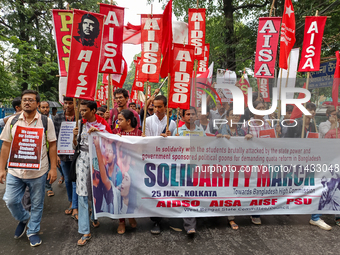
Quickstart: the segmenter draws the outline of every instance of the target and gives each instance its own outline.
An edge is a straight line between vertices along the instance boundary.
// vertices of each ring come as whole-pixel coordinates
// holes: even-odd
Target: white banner
[[[73,122],[65,121],[61,123],[60,132],[59,130],[59,135],[57,143],[57,154],[64,155],[74,155],[74,150],[72,146],[73,142],[73,130],[76,126],[76,122]]]
[[[93,191],[95,202],[96,217],[126,218],[137,217],[195,217],[239,215],[306,214],[318,213],[333,214],[340,210],[340,185],[339,154],[340,144],[335,140],[330,139],[318,140],[310,139],[253,139],[249,142],[243,138],[233,138],[229,140],[223,138],[207,137],[143,137],[130,137],[99,133],[89,139],[91,160],[93,167]]]
[[[279,75],[279,79],[277,81],[277,86],[278,90],[277,91],[278,95],[278,99],[282,99],[280,97],[280,92],[281,86],[280,87],[281,83],[283,87],[292,88],[296,87],[295,86],[297,73],[298,62],[299,58],[299,48],[295,48],[291,50],[290,55],[288,59],[289,69],[289,73],[288,75],[288,70],[282,69],[280,67]],[[289,99],[293,99],[294,97],[294,93],[287,93],[286,98]],[[280,77],[281,77],[283,78],[281,80]]]

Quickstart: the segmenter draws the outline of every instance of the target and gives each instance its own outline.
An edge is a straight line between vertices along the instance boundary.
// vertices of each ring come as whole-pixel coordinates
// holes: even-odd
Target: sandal
[[[340,226],[340,218],[338,219],[336,219],[335,222],[337,226]]]
[[[86,245],[89,240],[90,240],[92,236],[91,235],[87,236],[83,235],[81,238],[81,239],[78,240],[77,244],[78,246],[82,246]]]
[[[120,222],[118,228],[117,229],[117,233],[120,234],[124,234],[125,232],[125,222]]]
[[[239,227],[238,226],[234,221],[229,221],[229,223],[232,229],[234,230],[238,230]]]
[[[97,220],[92,221],[91,219],[91,226],[94,228],[98,228],[100,226],[100,222]]]
[[[48,190],[47,192],[47,196],[50,197],[54,196],[54,192],[52,190]]]
[[[58,184],[60,185],[64,183],[64,177],[63,176],[59,178],[61,179],[59,179]]]
[[[136,218],[129,218],[128,221],[129,219],[129,223],[131,227],[132,228],[136,228],[137,227],[137,223],[135,219]]]
[[[71,217],[75,220],[78,221],[78,214],[76,212],[74,215],[73,213]]]
[[[65,213],[67,215],[71,215],[73,211],[73,209],[71,207],[67,209],[66,208]]]

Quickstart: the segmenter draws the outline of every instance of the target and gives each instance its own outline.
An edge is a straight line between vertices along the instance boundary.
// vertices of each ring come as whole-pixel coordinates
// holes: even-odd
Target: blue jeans
[[[66,190],[67,190],[68,200],[70,202],[72,202],[72,209],[78,209],[78,196],[76,193],[76,182],[73,182],[69,181],[69,176],[71,164],[73,162],[69,161],[60,161],[60,165],[62,170],[65,182]]]
[[[321,215],[323,214],[312,214],[311,217],[312,220],[315,221],[319,220]]]
[[[50,184],[50,180],[47,180],[48,175],[47,177],[46,175],[46,181],[45,185],[46,191],[52,191],[52,184]],[[49,169],[47,173],[48,174],[50,170],[50,163],[49,165]]]
[[[79,207],[78,210],[78,232],[83,235],[88,234],[90,233],[89,210],[89,205],[88,196],[78,196]],[[93,222],[94,218],[94,214],[92,211],[91,215],[91,219]],[[92,202],[90,202],[91,204],[92,206]]]
[[[45,191],[45,185],[47,173],[40,177],[35,179],[21,179],[14,176],[9,173],[8,172],[6,182],[6,190],[3,199],[5,201],[6,205],[14,218],[20,222],[29,220],[28,225],[27,236],[38,234],[40,230],[40,224],[42,216],[44,203]],[[26,186],[28,186],[31,200],[31,217],[29,212],[25,210],[21,202],[25,191]]]

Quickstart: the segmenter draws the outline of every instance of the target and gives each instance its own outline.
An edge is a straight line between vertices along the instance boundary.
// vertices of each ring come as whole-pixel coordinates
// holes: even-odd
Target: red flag
[[[279,36],[280,23],[281,19],[280,17],[270,17],[268,18],[259,18],[259,22],[258,31],[256,53],[254,75],[255,77],[264,78],[274,78],[274,72],[276,59]]]
[[[158,83],[159,79],[160,71],[161,53],[162,33],[162,14],[149,15],[143,14],[141,15],[142,25],[141,27],[142,29],[141,35],[142,39],[142,46],[141,63],[139,67],[139,80],[143,82],[147,82],[146,81]]]
[[[287,70],[288,66],[288,60],[290,52],[294,45],[296,40],[295,35],[295,17],[293,5],[291,1],[292,0],[286,0],[285,3],[284,12],[282,20],[281,33],[280,48],[280,52],[279,67],[283,69]]]
[[[101,91],[102,90],[98,89],[96,91],[96,99],[97,107],[100,107],[101,105],[101,98],[100,100],[101,96]]]
[[[71,31],[73,20],[73,11],[67,10],[53,10],[53,22],[55,38],[57,53],[58,57],[59,75],[62,77],[67,77],[67,73],[69,65],[69,57],[71,42]]]
[[[174,44],[172,55],[172,61],[173,65],[171,75],[172,79],[171,79],[169,99],[169,107],[172,108],[189,109],[190,105],[190,79],[192,75],[193,66],[194,60],[194,46],[188,45],[178,44]]]
[[[204,51],[204,58],[203,60],[199,60],[198,63],[197,75],[204,73],[208,69],[209,59],[210,48],[210,44],[205,44]]]
[[[269,84],[269,79],[267,78],[259,78],[261,79],[257,79],[258,87],[258,89],[262,95],[265,102],[270,102]]]
[[[139,79],[139,72],[140,66],[139,68],[141,59],[140,57],[137,57],[137,60],[134,60],[135,68],[135,78],[132,88],[132,90],[142,91],[143,93],[144,89],[144,86],[143,81],[142,83]]]
[[[131,44],[136,45],[141,44],[141,26],[139,25],[132,25],[131,23],[127,23],[127,24],[128,25],[124,26],[123,39],[124,44]]]
[[[303,117],[302,116],[302,113],[300,109],[294,105],[294,106],[290,119],[294,119]],[[303,93],[299,93],[298,99],[302,99],[305,98],[305,94]],[[306,84],[305,82],[303,88],[306,89]]]
[[[122,88],[126,79],[128,71],[127,63],[126,62],[124,58],[122,58],[121,70],[119,74],[111,74],[111,83],[113,86],[114,87],[118,88]],[[103,74],[103,79],[102,83],[106,85],[108,85],[108,80],[109,74]]]
[[[339,96],[338,97],[339,92],[340,74],[340,60],[339,51],[337,51],[336,54],[336,59],[337,59],[336,63],[336,67],[334,75],[333,85],[332,92],[332,98],[334,107],[337,108],[338,104],[338,100]]]
[[[106,16],[105,18],[103,34],[102,46],[100,66],[100,73],[109,73],[113,74],[120,73],[121,69],[123,46],[123,40],[124,18],[124,8],[112,5],[100,3],[100,13]]]
[[[171,58],[170,54],[172,45],[173,38],[172,31],[172,0],[170,0],[164,10],[163,15],[163,21],[162,42],[162,53],[163,57],[160,75],[163,78],[165,78],[171,70]]]
[[[304,72],[319,71],[320,65],[321,47],[324,29],[327,17],[323,16],[315,17],[317,16],[310,16],[305,18],[305,22],[304,39],[300,62],[298,72]]]
[[[204,47],[205,43],[206,25],[206,9],[202,8],[200,9],[189,9],[188,15],[189,39],[189,44],[195,46],[195,59],[200,60],[204,60]]]
[[[246,73],[244,73],[240,80],[238,82],[239,85],[241,90],[242,90],[244,97],[244,101],[246,106],[247,106],[248,100],[248,89],[250,86],[249,81],[248,83],[248,78]]]
[[[95,100],[95,95],[98,77],[98,72],[100,57],[104,15],[80,10],[74,10],[71,43],[71,47],[69,68],[67,84],[66,97],[70,97],[91,100]]]

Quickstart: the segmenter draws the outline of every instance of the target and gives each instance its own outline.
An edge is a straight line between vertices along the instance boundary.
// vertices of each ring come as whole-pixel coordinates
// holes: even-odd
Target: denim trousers
[[[52,191],[52,184],[50,184],[50,180],[47,180],[48,175],[46,177],[46,181],[45,185],[46,191]],[[49,169],[47,173],[48,174],[50,170],[51,169],[51,165],[49,163]]]
[[[89,219],[90,221],[89,211],[89,201],[91,205],[92,209],[93,208],[92,204],[93,203],[88,200],[88,196],[78,196],[78,201],[79,205],[78,212],[78,232],[83,235],[91,233],[90,232],[90,224]],[[94,214],[92,211],[91,216],[91,220],[94,221]]]
[[[42,216],[44,203],[45,191],[45,185],[47,176],[47,172],[42,176],[38,178],[32,179],[21,179],[12,175],[8,172],[6,180],[6,190],[3,199],[12,215],[15,219],[21,222],[29,221],[28,223],[27,236],[38,234],[40,230],[40,224]],[[21,202],[27,185],[29,190],[31,201],[31,215],[24,208]]]
[[[71,164],[73,162],[69,161],[60,161],[60,165],[62,170],[65,182],[66,190],[67,190],[68,200],[70,202],[72,202],[72,209],[78,209],[78,196],[76,192],[76,182],[72,182],[69,180],[69,176]]]
[[[312,214],[311,217],[312,220],[315,221],[319,220],[322,214]]]

